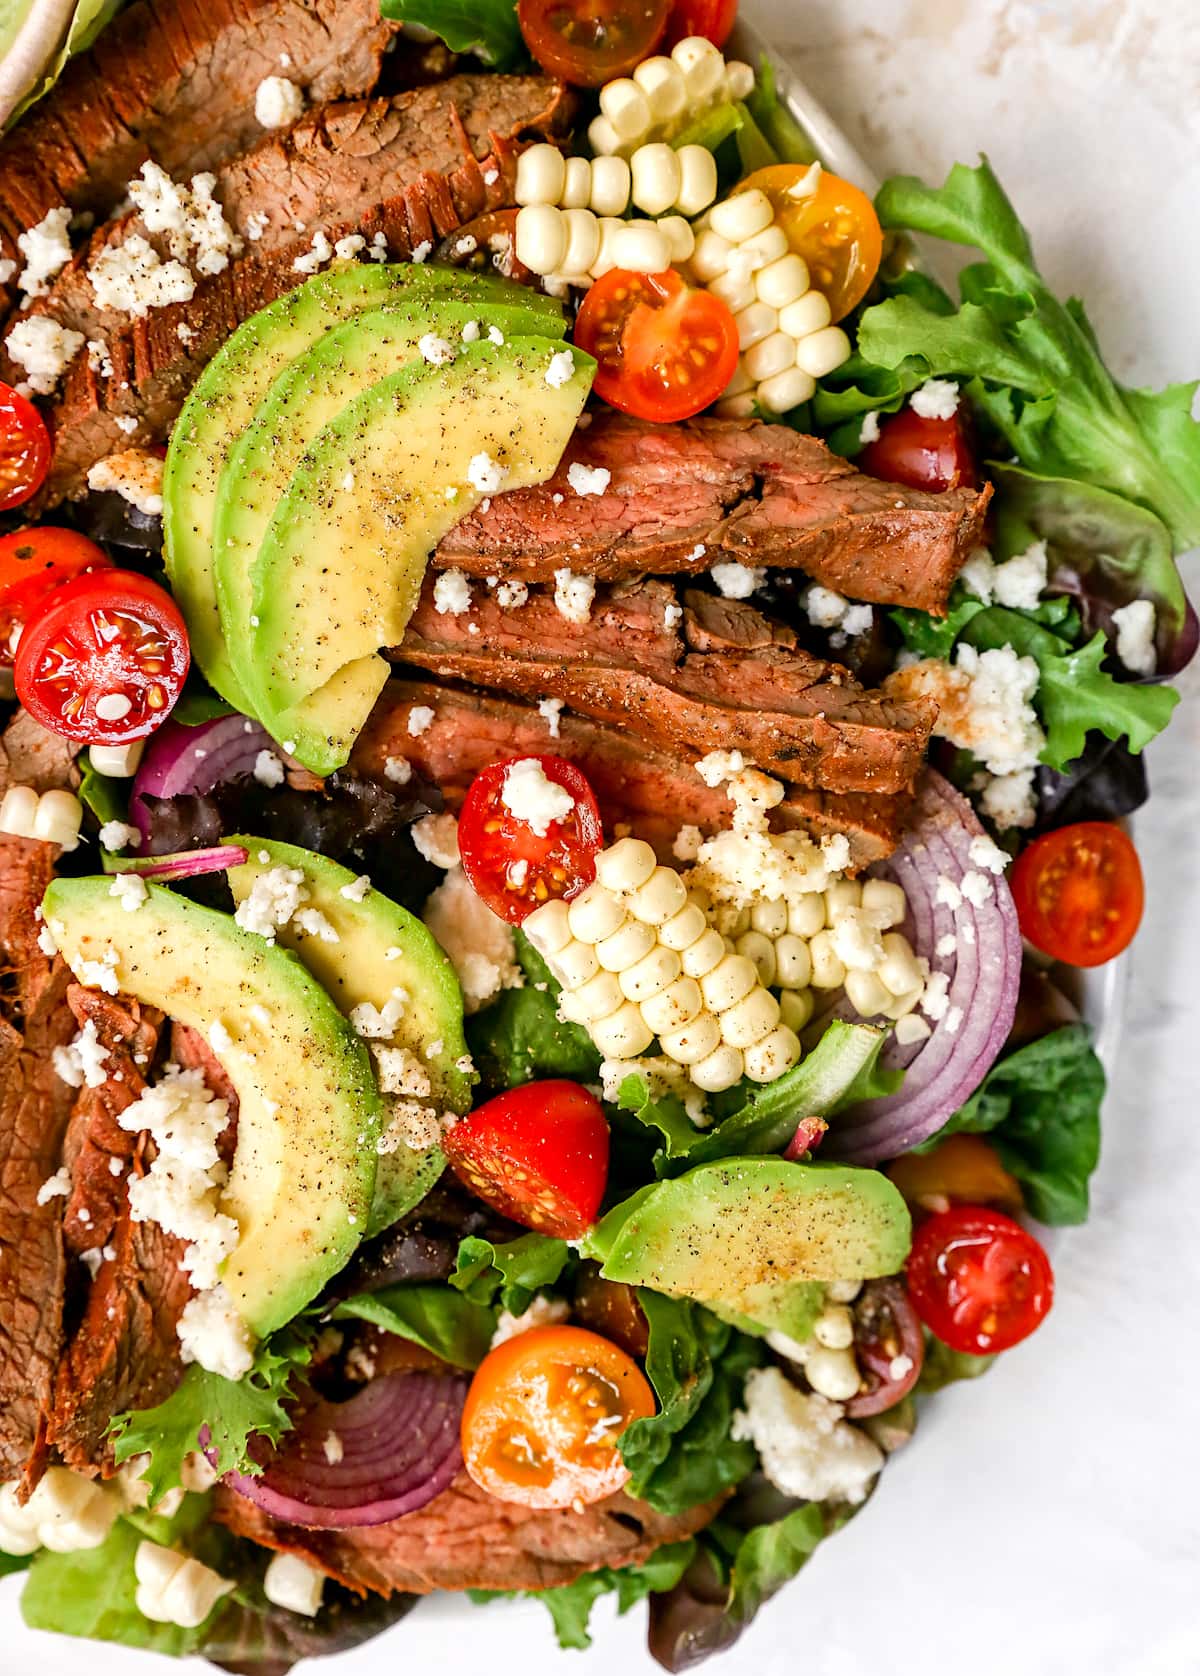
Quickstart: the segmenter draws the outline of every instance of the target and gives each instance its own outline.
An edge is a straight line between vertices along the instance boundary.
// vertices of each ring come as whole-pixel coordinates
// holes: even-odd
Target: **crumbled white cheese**
[[[731,915],[760,901],[784,901],[790,906],[815,892],[824,891],[849,862],[849,844],[844,834],[831,834],[818,845],[805,833],[795,830],[772,835],[769,826],[769,810],[783,788],[766,776],[755,772],[735,773],[728,789],[734,802],[733,825],[701,843],[696,867],[689,873],[687,883],[707,890],[714,901]],[[774,788],[770,797],[764,795],[760,781]],[[723,929],[722,916],[718,917],[718,929]],[[728,753],[709,753],[717,758]]]
[[[412,779],[412,766],[406,758],[389,756],[385,759],[384,768],[384,778],[397,785],[407,785]]]
[[[62,1166],[41,1185],[36,1196],[37,1206],[44,1206],[56,1197],[65,1197],[70,1195],[72,1187],[71,1175],[67,1166]]]
[[[340,935],[325,915],[318,909],[307,907],[297,910],[292,921],[300,931],[321,941],[332,944],[340,943]]]
[[[683,608],[675,602],[668,602],[664,607],[663,625],[666,631],[671,632],[676,629],[683,619]]]
[[[51,394],[58,381],[85,341],[83,333],[69,329],[47,316],[35,316],[19,320],[10,331],[5,341],[9,356],[25,373],[30,391],[35,394]]]
[[[244,245],[225,220],[222,208],[215,198],[216,176],[211,173],[196,174],[188,186],[173,181],[154,161],[143,163],[139,177],[129,183],[129,194],[149,232],[166,234],[169,255],[175,263],[188,264],[201,276],[223,272],[232,256],[239,255]]]
[[[333,248],[324,230],[317,230],[313,235],[309,251],[294,259],[292,265],[293,271],[306,275],[313,275],[333,257]]]
[[[89,339],[86,345],[89,368],[107,379],[114,376],[114,368],[108,348],[104,341],[99,339]]]
[[[852,637],[867,633],[872,629],[874,622],[874,614],[872,606],[868,604],[848,604],[841,621],[841,632],[845,635]]]
[[[510,474],[509,468],[493,460],[485,450],[473,455],[468,464],[467,475],[469,483],[482,495],[490,495],[501,491],[506,480]]]
[[[118,995],[120,987],[118,975],[119,957],[116,951],[110,947],[104,953],[100,960],[81,959],[78,963],[77,975],[85,987],[96,988],[111,995]]]
[[[951,912],[955,912],[961,907],[962,897],[958,884],[947,875],[939,875],[935,889],[935,903],[947,907]]]
[[[403,1146],[415,1152],[426,1152],[439,1143],[442,1133],[441,1119],[435,1110],[415,1099],[392,1098],[387,1101],[389,1120],[376,1145],[376,1152],[380,1157],[395,1153]],[[381,1054],[389,1050],[379,1050]]]
[[[247,897],[237,906],[234,920],[244,930],[261,936],[270,943],[275,943],[277,930],[288,923],[310,895],[301,869],[276,866],[256,877]]]
[[[1047,547],[1045,541],[1036,541],[1022,553],[1014,556],[1004,563],[996,564],[986,548],[979,548],[972,553],[961,573],[962,582],[972,594],[986,604],[996,602],[1009,609],[1032,610],[1036,608],[1047,585],[1048,571]]]
[[[132,415],[114,415],[114,423],[118,429],[127,435],[132,435],[138,430],[138,419]]]
[[[350,1021],[357,1034],[367,1040],[387,1040],[392,1037],[410,1001],[409,993],[398,987],[393,990],[382,1008],[377,1008],[370,1002],[362,1002],[350,1011]]]
[[[943,971],[932,971],[926,981],[925,990],[920,1006],[927,1017],[936,1023],[944,1019],[949,1007],[948,995],[949,975]]]
[[[107,852],[114,853],[126,848],[139,848],[141,841],[141,833],[137,828],[118,820],[111,820],[101,825],[98,836],[101,845]]]
[[[476,320],[469,320],[463,326],[460,333],[461,341],[468,344],[479,341],[481,334],[480,322]]]
[[[407,732],[412,737],[418,737],[424,734],[432,724],[435,718],[435,712],[430,706],[418,705],[411,708],[407,721]]]
[[[456,817],[450,812],[444,811],[439,813],[426,815],[414,822],[410,829],[414,845],[420,854],[432,864],[444,870],[449,870],[459,864],[458,825]]]
[[[19,265],[14,258],[0,258],[0,284],[7,285],[15,276]]]
[[[127,313],[136,318],[146,317],[151,309],[191,300],[195,292],[196,279],[180,259],[172,259],[164,262],[147,239],[140,234],[130,234],[123,242],[105,247],[90,265],[88,275],[98,307]]]
[[[986,834],[981,833],[971,839],[968,849],[969,859],[977,866],[997,875],[1003,874],[1009,863],[1010,857]]]
[[[573,352],[569,348],[558,352],[552,356],[545,374],[545,383],[550,387],[555,389],[562,388],[574,375],[575,365]]]
[[[259,242],[270,224],[270,218],[267,213],[259,211],[250,213],[246,218],[245,225],[246,237],[252,242]]]
[[[592,577],[573,574],[569,568],[560,568],[554,572],[555,589],[554,600],[556,608],[561,616],[569,622],[580,626],[589,622],[597,584]]]
[[[877,970],[883,958],[882,936],[879,929],[861,908],[840,908],[835,915],[830,933],[833,950],[847,969],[872,972]]]
[[[501,802],[516,819],[527,824],[536,836],[545,838],[551,825],[566,819],[576,807],[574,797],[566,788],[549,779],[538,758],[524,758],[511,763],[506,770],[502,783]]]
[[[433,332],[429,332],[422,335],[418,342],[418,350],[423,360],[432,365],[441,366],[452,364],[456,357],[456,352],[452,344],[446,339]]]
[[[860,442],[863,446],[878,440],[880,435],[880,416],[878,411],[873,410],[863,415],[860,427]]]
[[[986,874],[970,869],[961,877],[960,888],[963,899],[975,906],[981,907],[991,899],[994,893],[992,881]]]
[[[209,1371],[234,1381],[241,1379],[251,1368],[254,1358],[251,1336],[225,1287],[219,1284],[213,1288],[200,1292],[188,1302],[181,1314],[177,1330],[184,1363],[194,1362]]]
[[[351,883],[341,887],[338,894],[346,900],[356,904],[364,902],[371,889],[371,881],[368,875],[364,874],[356,877]]]
[[[493,324],[488,327],[488,340],[493,344],[502,347],[506,340],[504,334],[499,327]]]
[[[676,859],[689,863],[697,860],[703,839],[702,831],[698,826],[686,824],[679,829],[673,842],[672,851]]]
[[[714,565],[710,573],[718,592],[725,598],[747,599],[765,582],[766,574],[764,567],[748,567],[735,560]]]
[[[959,407],[959,389],[951,380],[930,378],[909,397],[910,408],[922,418],[945,420],[953,418]]]
[[[592,468],[579,461],[572,461],[568,468],[567,475],[568,486],[579,496],[584,497],[603,494],[608,488],[611,480],[611,471],[603,467]]]
[[[827,629],[835,628],[840,625],[849,604],[845,597],[833,590],[815,584],[807,590],[802,602],[804,611],[814,626]]]
[[[1155,642],[1156,626],[1156,607],[1151,600],[1138,599],[1112,612],[1112,623],[1116,631],[1116,648],[1118,658],[1130,673],[1141,676],[1154,675],[1157,665]]]
[[[538,705],[538,712],[547,723],[551,738],[560,738],[562,712],[564,708],[564,700],[548,697],[541,700]]]
[[[736,1441],[750,1440],[758,1451],[767,1477],[784,1494],[812,1501],[861,1502],[884,1461],[883,1453],[866,1434],[844,1420],[842,1407],[819,1395],[801,1392],[778,1367],[752,1369],[745,1380],[745,1407],[734,1415],[731,1434]]]
[[[71,1043],[53,1050],[52,1061],[56,1076],[69,1086],[77,1088],[83,1086],[91,1088],[102,1086],[107,1080],[106,1063],[109,1057],[109,1051],[100,1040],[94,1020],[88,1019]]]
[[[67,206],[59,206],[48,211],[40,222],[18,236],[17,244],[26,261],[17,281],[19,288],[29,297],[41,297],[49,291],[49,281],[70,261],[72,253],[68,234],[72,213]]]
[[[268,76],[259,82],[255,96],[255,116],[260,125],[271,130],[289,126],[298,120],[305,107],[305,99],[302,89],[295,83],[282,76]]]
[[[699,1127],[706,1127],[710,1121],[703,1092],[692,1082],[687,1069],[665,1055],[621,1060],[603,1059],[598,1072],[602,1098],[613,1104],[618,1103],[621,1085],[628,1076],[636,1076],[643,1081],[651,1098],[657,1101],[669,1097],[679,1101],[691,1121]]]
[[[438,614],[458,615],[470,611],[472,603],[472,592],[469,580],[461,570],[452,568],[439,574],[434,585],[433,595],[435,609]]]
[[[276,787],[283,783],[286,776],[285,766],[281,758],[271,750],[265,748],[257,752],[253,768],[253,778],[260,784],[269,788]]]
[[[934,698],[940,707],[933,733],[972,753],[991,774],[1004,775],[1035,767],[1046,740],[1031,701],[1038,684],[1038,667],[1033,657],[1019,656],[1010,645],[981,652],[963,643],[956,648],[954,666],[930,658],[898,670],[887,679],[887,690],[909,696],[922,695]]]
[[[1027,769],[989,778],[980,795],[980,803],[984,813],[1000,830],[1023,829],[1033,826],[1037,818],[1037,800],[1034,784],[1034,768]]]
[[[417,1056],[409,1048],[384,1046],[374,1050],[380,1091],[385,1094],[397,1094],[420,1098],[429,1096],[432,1091],[431,1077]]]
[[[122,872],[115,876],[109,888],[109,895],[119,900],[123,909],[128,912],[136,911],[147,901],[149,892],[145,881],[137,872]]]
[[[339,238],[334,244],[334,256],[340,260],[351,260],[361,254],[366,248],[366,240],[363,235],[355,233]]]
[[[740,750],[735,749],[730,751],[712,750],[694,764],[698,774],[705,784],[714,789],[744,770],[746,766],[746,760]]]
[[[453,965],[463,991],[466,1012],[477,1012],[505,988],[520,987],[524,979],[515,958],[515,944],[512,928],[484,904],[470,884],[460,866],[450,870],[441,885],[430,895],[423,912],[424,922]]]
[[[564,1300],[535,1295],[525,1310],[518,1315],[501,1309],[491,1341],[492,1349],[531,1329],[561,1324],[569,1317],[569,1308]]]
[[[164,460],[157,455],[140,450],[127,450],[101,460],[89,468],[87,476],[88,487],[96,491],[116,493],[147,516],[159,516],[163,510],[163,496]]]

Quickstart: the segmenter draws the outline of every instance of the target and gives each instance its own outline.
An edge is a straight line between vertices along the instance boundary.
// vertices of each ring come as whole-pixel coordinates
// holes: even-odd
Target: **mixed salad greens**
[[[1054,1276],[1034,1231],[1086,1219],[1105,1078],[1071,976],[1121,954],[1141,918],[1141,869],[1121,821],[1147,794],[1140,753],[1169,722],[1198,630],[1175,560],[1200,540],[1200,441],[1191,386],[1127,390],[1108,371],[1082,305],[1046,288],[1024,227],[987,161],[954,168],[940,189],[900,176],[869,200],[822,169],[764,65],[713,67],[706,94],[671,116],[661,90],[724,47],[737,8],[716,0],[607,0],[598,8],[529,0],[382,0],[382,11],[499,74],[539,66],[573,84],[584,111],[575,147],[536,145],[489,266],[342,261],[250,316],[214,355],[170,436],[159,510],[113,532],[111,495],[4,538],[0,591],[23,709],[81,755],[70,792],[10,786],[0,818],[6,841],[56,840],[64,853],[37,912],[39,944],[114,1013],[55,1051],[82,1098],[107,1085],[117,1126],[148,1137],[127,1196],[133,1215],[179,1240],[194,1289],[176,1324],[184,1368],[153,1401],[110,1414],[95,1482],[53,1465],[43,1488],[0,1487],[0,1571],[28,1570],[21,1606],[29,1625],[265,1673],[370,1639],[433,1587],[465,1587],[477,1602],[535,1594],[565,1648],[587,1646],[594,1603],[648,1604],[650,1652],[672,1670],[725,1648],[865,1500],[931,1391],[975,1377],[1046,1318]],[[786,788],[733,749],[699,765],[729,802],[719,831],[678,824],[672,857],[615,823],[550,703],[547,742],[439,781],[419,757],[434,711],[409,704],[376,773],[361,749],[439,541],[500,494],[550,486],[599,400],[664,427],[702,412],[789,427],[905,492],[989,494],[988,545],[960,566],[944,611],[860,606],[797,573],[726,564],[725,598],[763,604],[813,658],[838,658],[900,703],[934,700],[933,745],[898,847],[861,877],[844,832],[807,837],[769,821]],[[633,203],[661,209],[609,234],[565,217],[570,164],[630,158]],[[26,396],[4,387],[5,509],[31,501],[49,471],[50,440]],[[468,1547],[482,1497],[551,1558],[508,1579]],[[120,1021],[126,1003],[200,1043],[182,1070],[135,1057]],[[685,241],[664,269],[603,263],[603,238],[659,231],[673,207]],[[909,236],[977,250],[953,300],[920,265]],[[449,1574],[424,1558],[426,1521],[466,1495]],[[554,1561],[556,1521],[577,1520],[598,1545],[587,1565]],[[355,1533],[387,1530],[397,1546],[362,1583]],[[81,625],[89,610],[122,624],[98,650]],[[443,569],[438,612],[464,607]],[[102,874],[77,843],[99,837]]]

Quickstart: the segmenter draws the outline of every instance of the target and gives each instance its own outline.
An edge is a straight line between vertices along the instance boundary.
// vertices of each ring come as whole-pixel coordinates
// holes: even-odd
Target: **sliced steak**
[[[435,563],[480,576],[547,582],[561,568],[611,581],[638,575],[696,571],[724,562],[797,567],[818,582],[854,599],[944,613],[950,589],[962,565],[981,539],[990,488],[930,494],[867,477],[816,440],[778,424],[704,418],[662,427],[614,414],[599,414],[575,436],[554,476],[544,484],[492,497],[456,526],[436,550]],[[601,493],[578,493],[571,483],[572,467],[609,473]]]
[[[0,1390],[0,1483],[23,1477],[34,1482],[45,1454],[45,1434],[62,1343],[66,1269],[62,1235],[63,1198],[57,1195],[38,1205],[38,1192],[57,1170],[74,1092],[55,1075],[50,1055],[74,1037],[76,1024],[66,1000],[69,975],[62,961],[48,958],[38,946],[34,911],[53,875],[54,847],[5,835],[0,838]]]
[[[709,788],[695,771],[692,757],[648,748],[619,729],[579,717],[562,715],[555,726],[535,708],[496,696],[462,692],[428,682],[393,680],[388,684],[355,747],[350,766],[359,773],[384,778],[388,759],[407,759],[416,773],[438,785],[449,807],[457,811],[475,774],[488,764],[514,756],[553,752],[578,763],[592,784],[609,834],[626,829],[651,843],[664,862],[671,863],[675,839],[682,825],[696,825],[706,836],[730,824],[731,806],[723,790]],[[902,796],[834,795],[792,788],[772,817],[777,828],[798,827],[820,836],[832,830],[845,831],[851,842],[853,868],[861,868],[892,853],[898,841],[909,799]],[[434,710],[433,722],[423,728],[412,713],[423,706]]]
[[[407,219],[392,244],[401,256],[462,225],[453,189],[431,184],[453,176],[464,158],[487,158],[494,133],[506,138],[521,133],[532,112],[550,128],[558,119],[545,114],[557,95],[543,78],[464,75],[389,97],[329,104],[311,110],[286,132],[266,137],[247,154],[218,169],[215,192],[229,224],[258,263],[281,251],[305,253],[317,229],[358,229],[359,219],[394,198],[398,185],[426,181],[432,228],[426,233],[420,198],[415,201],[419,227]],[[47,314],[90,339],[106,339],[129,322],[126,313],[99,307],[87,272],[100,254],[136,234],[149,238],[165,259],[169,252],[165,235],[149,234],[140,216],[131,213],[98,229],[31,312]],[[505,202],[511,181],[499,172],[491,184],[471,177],[459,192],[461,207],[473,211]]]
[[[779,642],[767,621],[751,608],[713,600],[698,591],[686,592],[681,610],[671,586],[645,581],[615,588],[596,598],[588,624],[571,623],[560,614],[550,593],[536,589],[522,606],[504,610],[492,592],[477,587],[468,613],[439,612],[433,586],[427,584],[403,641],[391,656],[430,673],[528,699],[557,698],[579,713],[620,727],[654,747],[703,755],[714,749],[740,749],[760,767],[798,785],[834,791],[908,791],[922,762],[936,706],[899,704],[859,687],[847,670]]]
[[[81,1090],[71,1122],[66,1151],[72,1166],[72,1191],[65,1222],[66,1243],[77,1257],[92,1251],[96,1271],[84,1298],[81,1315],[59,1365],[46,1441],[75,1470],[111,1470],[111,1454],[104,1440],[112,1416],[127,1409],[153,1406],[170,1395],[182,1373],[176,1323],[192,1292],[187,1275],[180,1267],[186,1243],[150,1223],[133,1223],[128,1208],[128,1180],[148,1168],[148,1136],[124,1131],[117,1119],[145,1091],[145,1071],[154,1052],[162,1022],[160,1014],[73,985],[68,998],[80,1023],[91,1019],[108,1053],[105,1084]]]
[[[89,52],[70,63],[55,88],[0,143],[0,255],[23,264],[15,239],[58,205],[105,214],[125,195],[125,184],[149,155],[173,175],[190,175],[239,154],[263,136],[255,115],[256,88],[265,77],[284,74],[320,101],[364,94],[376,84],[386,46],[397,26],[380,18],[378,0],[137,0],[109,25]],[[14,288],[0,288],[4,314],[12,304]]]
[[[580,1509],[534,1510],[487,1496],[465,1473],[424,1508],[381,1526],[349,1531],[315,1531],[276,1522],[244,1498],[220,1485],[215,1493],[214,1517],[233,1531],[266,1547],[300,1555],[355,1591],[429,1593],[436,1589],[542,1589],[568,1583],[587,1572],[642,1563],[660,1546],[686,1538],[712,1520],[718,1504],[708,1503],[671,1518],[622,1493]]]
[[[49,505],[83,490],[89,465],[133,443],[162,441],[198,374],[243,320],[303,281],[293,264],[312,251],[311,229],[264,253],[252,245],[220,273],[198,281],[194,296],[127,325],[107,339],[111,372],[90,365],[87,353],[76,356],[49,416],[55,438],[55,461],[40,504]],[[409,159],[408,172],[394,171],[384,195],[344,202],[334,224],[322,229],[332,242],[356,233],[370,241],[381,234],[392,254],[402,259],[489,208],[512,203],[517,158],[526,136],[561,134],[569,113],[563,88],[542,78],[488,77],[482,102],[478,78],[462,77],[406,95],[405,142],[394,136],[389,145]],[[121,428],[130,418],[138,421],[134,433]],[[459,102],[474,126],[469,132]]]
[[[78,744],[42,727],[23,708],[19,708],[0,737],[0,792],[15,784],[27,784],[40,793],[47,790],[71,788],[78,783],[79,776],[73,764],[81,748]]]

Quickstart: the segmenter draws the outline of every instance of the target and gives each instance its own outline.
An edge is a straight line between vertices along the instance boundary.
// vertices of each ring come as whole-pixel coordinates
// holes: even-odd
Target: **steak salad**
[[[762,65],[729,56],[730,0],[381,0],[135,0],[9,25],[0,162],[0,675],[7,693],[0,749],[0,1573],[19,1572],[28,1624],[266,1674],[370,1639],[435,1590],[542,1599],[564,1647],[586,1646],[593,1602],[648,1603],[650,1653],[671,1671],[723,1649],[871,1494],[933,1391],[978,1374],[1045,1321],[1054,1285],[1040,1230],[1086,1218],[1104,1085],[1075,980],[1127,948],[1141,918],[1142,873],[1122,820],[1146,799],[1143,747],[1168,723],[1198,631],[1175,561],[1200,540],[1200,443],[1189,386],[1132,391],[1108,372],[1081,304],[1048,291],[1018,217],[986,160],[932,188],[900,176],[871,198],[823,166]],[[975,250],[952,298],[914,260],[912,234]]]

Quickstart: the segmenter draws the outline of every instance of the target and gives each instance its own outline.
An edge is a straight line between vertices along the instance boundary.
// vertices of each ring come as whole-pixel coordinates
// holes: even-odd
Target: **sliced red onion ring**
[[[248,852],[243,846],[219,845],[207,848],[146,857],[124,856],[106,858],[105,870],[112,873],[134,872],[147,879],[166,881],[183,879],[225,870],[242,865],[248,860]]]
[[[1003,1046],[1012,1025],[1019,988],[1022,945],[1015,906],[1005,878],[984,871],[991,888],[987,899],[979,906],[964,898],[956,911],[937,899],[942,878],[960,888],[965,875],[984,872],[970,857],[970,845],[984,830],[968,802],[934,771],[925,770],[912,821],[897,852],[871,871],[902,885],[909,901],[909,915],[904,930],[917,953],[929,961],[931,973],[943,972],[948,979],[947,1010],[924,1042],[902,1047],[890,1039],[881,1056],[882,1065],[907,1071],[897,1094],[866,1102],[836,1118],[824,1143],[824,1154],[854,1163],[872,1164],[895,1157],[936,1132],[976,1089]],[[954,951],[939,955],[938,944],[952,936]]]
[[[277,749],[261,725],[239,714],[231,714],[191,727],[169,721],[152,738],[134,780],[129,805],[130,820],[142,834],[143,843],[150,835],[149,811],[142,800],[145,795],[164,797],[208,792],[216,785],[253,772],[259,751]]]
[[[224,1481],[271,1516],[293,1524],[318,1529],[352,1528],[381,1524],[422,1507],[447,1488],[462,1466],[460,1439],[461,1414],[470,1380],[463,1376],[411,1371],[378,1376],[347,1402],[335,1403],[312,1397],[301,1403],[294,1428],[274,1452],[261,1456],[264,1470],[260,1477],[229,1473]]]

